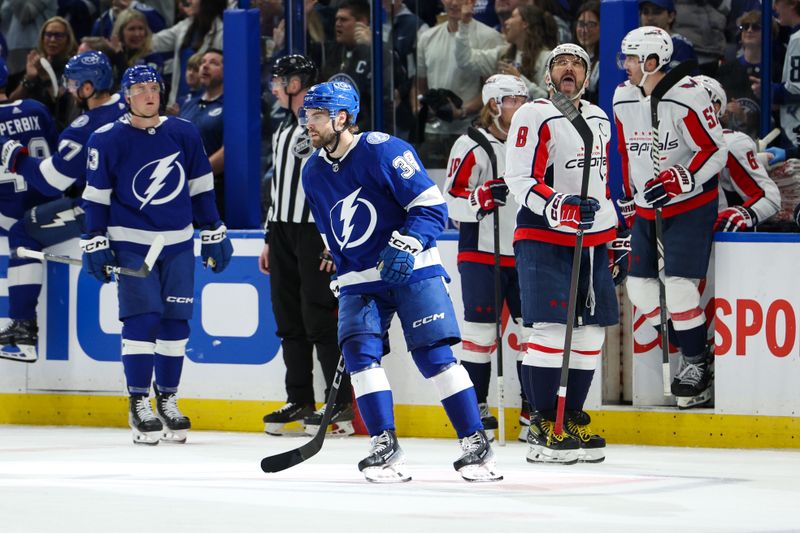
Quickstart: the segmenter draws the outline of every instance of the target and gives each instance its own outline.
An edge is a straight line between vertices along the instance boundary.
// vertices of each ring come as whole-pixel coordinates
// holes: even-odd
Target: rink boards
[[[622,347],[633,337],[632,407],[603,406],[601,382],[615,380],[619,369],[598,370],[587,404],[600,431],[613,442],[622,443],[718,446],[723,447],[800,447],[800,343],[798,336],[800,285],[795,281],[800,252],[795,235],[750,235],[726,235],[716,244],[714,274],[704,288],[707,317],[715,323],[717,344],[715,408],[689,413],[668,408],[672,399],[661,396],[660,351],[653,331],[633,319],[634,336],[626,328],[621,335]],[[232,232],[235,256],[225,273],[216,275],[197,267],[195,294],[195,310],[181,388],[182,403],[196,428],[259,431],[262,415],[284,403],[284,365],[271,308],[268,278],[257,270],[257,258],[263,245],[261,232]],[[101,285],[75,267],[49,263],[39,308],[40,360],[30,365],[0,360],[0,423],[15,423],[123,426],[126,418],[115,285]],[[438,437],[453,435],[432,387],[415,370],[396,322],[391,329],[392,353],[383,360],[396,399],[399,434]],[[515,328],[505,328],[505,364],[506,416],[509,439],[516,436],[520,392],[514,364],[521,340]],[[453,280],[449,288],[459,317],[462,311],[456,263],[457,242],[455,234],[443,235],[439,245],[444,263]],[[0,247],[0,316],[7,316],[7,246],[3,238]],[[315,372],[317,399],[321,402],[323,385],[320,372]],[[52,250],[61,253],[77,250],[74,243]],[[496,398],[493,381],[489,399]]]

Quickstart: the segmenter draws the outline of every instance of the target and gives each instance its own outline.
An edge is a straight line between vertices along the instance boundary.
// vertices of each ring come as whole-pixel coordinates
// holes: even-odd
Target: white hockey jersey
[[[505,182],[521,207],[518,214],[514,240],[533,240],[568,246],[575,246],[575,230],[566,226],[551,228],[544,218],[544,208],[547,201],[555,192],[573,195],[580,195],[584,163],[584,143],[577,131],[563,114],[548,99],[538,99],[522,106],[513,116],[506,148]],[[588,195],[601,203],[592,228],[584,232],[583,247],[595,246],[613,240],[616,234],[617,216],[608,191],[608,151],[610,140],[610,123],[604,110],[581,99],[580,111],[593,133]]]
[[[677,164],[684,166],[692,173],[696,184],[693,190],[676,196],[663,207],[662,214],[666,218],[688,211],[712,201],[718,196],[718,174],[725,165],[727,154],[721,127],[707,93],[700,85],[689,77],[685,77],[667,91],[658,105],[660,154],[661,162],[659,171]],[[650,104],[650,96],[645,96],[639,87],[626,82],[617,87],[614,94],[613,106],[617,129],[618,146],[622,159],[624,197],[634,198],[638,215],[650,220],[655,219],[655,210],[649,207],[643,196],[645,183],[656,175],[650,151],[652,140],[652,126]]]
[[[464,261],[488,264],[494,264],[494,226],[493,215],[488,215],[478,222],[475,213],[469,206],[469,196],[477,187],[493,178],[489,155],[467,135],[463,135],[456,140],[451,150],[447,168],[447,177],[444,187],[445,197],[450,218],[459,222],[459,243],[458,262]],[[518,204],[510,193],[505,206],[499,208],[501,266],[514,266],[513,235]],[[478,130],[490,141],[496,157],[498,178],[503,178],[505,167],[505,143],[496,138],[486,130],[482,128]]]
[[[723,130],[724,138],[728,150],[727,163],[720,175],[720,187],[722,191],[719,207],[720,211],[731,205],[741,205],[750,209],[754,212],[757,218],[756,223],[762,222],[774,215],[780,210],[781,202],[780,193],[778,188],[756,156],[757,152],[756,143],[744,133],[730,130]]]
[[[800,29],[791,34],[788,43],[782,71],[782,87],[785,91],[784,100],[797,100],[797,96],[800,95]],[[780,104],[780,124],[786,135],[795,146],[800,145],[800,104],[796,101],[785,101]]]

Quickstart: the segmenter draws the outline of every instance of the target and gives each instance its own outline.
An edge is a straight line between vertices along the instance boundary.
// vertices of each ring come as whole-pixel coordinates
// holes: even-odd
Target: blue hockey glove
[[[97,279],[102,283],[106,283],[110,281],[111,277],[104,267],[108,266],[117,266],[117,261],[115,256],[109,245],[109,241],[107,237],[103,235],[93,235],[85,234],[81,236],[80,246],[83,253],[82,257],[83,267],[86,272]]]
[[[600,209],[600,204],[595,198],[588,198],[583,200],[578,196],[559,193],[555,193],[546,201],[544,212],[546,222],[551,227],[565,226],[574,229],[588,230],[592,227],[595,217],[596,212]]]
[[[230,261],[233,251],[232,245],[226,234],[227,229],[222,221],[218,221],[212,225],[203,227],[200,232],[201,250],[201,257],[205,267],[210,267],[214,273],[220,273],[226,268]]]
[[[377,265],[382,280],[388,283],[398,285],[404,284],[411,278],[414,269],[415,257],[423,250],[422,237],[412,232],[401,233],[395,230],[389,240],[389,243],[379,255],[380,260]]]
[[[14,173],[16,170],[16,162],[19,155],[23,154],[27,154],[27,149],[17,141],[4,136],[0,135],[0,170],[1,170],[7,173]]]
[[[482,220],[486,215],[492,212],[497,208],[505,205],[509,189],[502,179],[487,181],[473,190],[469,196],[469,204],[471,209],[476,215],[478,221]]]
[[[608,243],[609,266],[614,284],[618,286],[624,281],[628,274],[630,262],[631,242],[631,231],[626,229],[617,228],[617,235],[615,239]]]

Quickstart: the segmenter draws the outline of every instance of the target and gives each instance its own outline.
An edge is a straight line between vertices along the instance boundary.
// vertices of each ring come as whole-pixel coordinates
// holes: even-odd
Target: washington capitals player
[[[526,84],[516,76],[497,74],[487,79],[482,90],[483,107],[479,120],[481,127],[478,131],[490,142],[496,154],[498,179],[494,180],[488,154],[467,135],[460,136],[452,147],[447,167],[448,175],[444,188],[450,218],[459,222],[459,245],[458,262],[464,307],[464,321],[460,359],[476,389],[482,422],[490,438],[498,427],[497,419],[490,414],[487,401],[491,374],[491,356],[496,350],[494,275],[494,246],[493,223],[494,210],[499,208],[500,224],[500,258],[503,301],[508,307],[514,323],[520,321],[521,316],[518,279],[514,260],[512,239],[518,205],[512,197],[508,198],[508,188],[502,179],[505,167],[505,143],[512,116],[521,105],[527,102],[529,94]],[[524,399],[520,419],[523,428],[522,439],[526,438],[530,418],[528,402]],[[524,341],[517,363],[519,373],[524,349]]]
[[[780,211],[781,202],[780,191],[775,183],[769,176],[763,164],[759,161],[757,145],[749,136],[742,132],[724,129],[723,137],[728,150],[728,154],[725,166],[720,175],[720,207],[715,226],[715,231],[751,231],[758,225]],[[708,76],[700,75],[693,78],[707,90],[717,116],[721,124],[725,114],[727,103],[727,97],[724,89],[718,81]]]
[[[21,184],[29,191],[36,191],[40,199],[28,212],[9,228],[9,246],[14,251],[19,245],[36,250],[79,237],[82,230],[83,211],[77,198],[61,198],[44,203],[47,197],[59,197],[66,191],[78,196],[85,182],[86,162],[86,141],[95,129],[120,117],[126,108],[118,94],[111,94],[113,75],[111,65],[103,52],[89,51],[72,57],[64,69],[64,80],[66,87],[85,111],[59,135],[57,151],[51,155],[40,136],[25,144],[7,129],[0,128],[0,143],[2,147],[0,171],[12,171],[25,180]],[[0,354],[27,353],[26,361],[36,361],[37,324],[36,309],[42,281],[42,266],[40,261],[12,256],[9,261],[9,295],[11,324],[0,333],[0,344],[15,347],[4,350]]]
[[[545,82],[551,93],[560,92],[572,101],[592,130],[593,139],[587,199],[581,199],[584,143],[577,131],[549,99],[539,99],[525,105],[513,116],[507,149],[505,181],[520,205],[515,234],[515,254],[521,289],[523,321],[532,330],[522,368],[523,387],[535,410],[528,433],[528,462],[573,464],[578,461],[597,462],[604,460],[605,440],[590,430],[590,418],[583,408],[605,339],[605,327],[617,323],[619,314],[614,284],[609,266],[606,244],[616,239],[617,216],[607,190],[608,168],[607,150],[610,139],[610,123],[605,113],[598,107],[580,98],[585,91],[590,64],[588,54],[577,44],[561,44],[548,55]],[[567,320],[575,320],[569,363],[569,377],[566,407],[565,431],[559,435],[553,431]],[[584,230],[582,257],[577,298],[577,317],[566,317],[577,228]]]
[[[453,465],[467,481],[495,481],[503,478],[495,472],[493,454],[481,423],[475,392],[466,370],[456,362],[450,346],[460,341],[455,313],[445,285],[446,274],[439,257],[436,239],[446,223],[447,211],[443,197],[422,166],[413,148],[403,141],[378,131],[354,135],[359,106],[358,94],[345,82],[328,82],[311,87],[305,97],[300,116],[317,151],[302,170],[303,187],[315,221],[333,257],[340,287],[339,314],[339,341],[364,422],[372,438],[370,454],[357,465],[369,482],[407,482],[411,477],[404,468],[404,458],[395,433],[391,388],[380,363],[383,355],[388,352],[388,327],[395,312],[400,318],[409,352],[423,375],[437,387],[442,403],[461,442],[463,454]]]
[[[119,120],[98,129],[88,141],[87,183],[84,193],[87,232],[81,239],[85,271],[102,282],[109,281],[104,265],[117,265],[138,269],[149,246],[157,235],[165,235],[166,245],[151,274],[144,278],[121,276],[118,281],[119,317],[122,322],[122,359],[130,400],[129,422],[136,444],[158,444],[159,440],[184,442],[191,421],[178,410],[176,394],[179,385],[192,311],[194,278],[193,219],[200,227],[201,253],[204,263],[217,273],[225,269],[232,254],[232,247],[216,208],[211,168],[196,127],[183,119],[159,117],[159,107],[164,88],[160,74],[150,66],[136,65],[125,71],[121,82],[131,112]],[[153,411],[148,397],[154,369],[157,415]]]
[[[718,174],[725,166],[727,151],[716,113],[707,93],[699,83],[688,77],[679,81],[664,94],[658,107],[661,163],[656,178],[650,151],[652,125],[649,95],[665,75],[662,67],[670,62],[673,43],[665,31],[655,27],[642,27],[629,32],[621,43],[620,65],[628,74],[628,81],[617,87],[613,99],[619,146],[623,164],[623,196],[619,205],[632,227],[632,264],[627,283],[629,297],[653,326],[660,328],[659,288],[655,242],[655,208],[662,208],[664,254],[666,277],[666,302],[671,319],[670,340],[681,348],[681,367],[670,386],[681,407],[703,404],[711,400],[713,352],[707,341],[705,315],[700,305],[699,282],[707,273],[718,206]]]

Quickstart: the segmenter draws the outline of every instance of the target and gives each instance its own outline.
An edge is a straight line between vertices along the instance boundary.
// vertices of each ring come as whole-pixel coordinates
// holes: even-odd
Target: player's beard
[[[572,85],[572,89],[568,92],[563,89],[564,79],[564,75],[559,81],[556,87],[558,92],[559,92],[570,98],[574,97],[578,92],[583,82],[579,86],[577,76],[573,75],[568,76],[571,80]]]
[[[317,137],[311,137],[312,146],[316,149],[334,144],[336,141],[336,133],[332,131],[324,133],[317,131]]]

